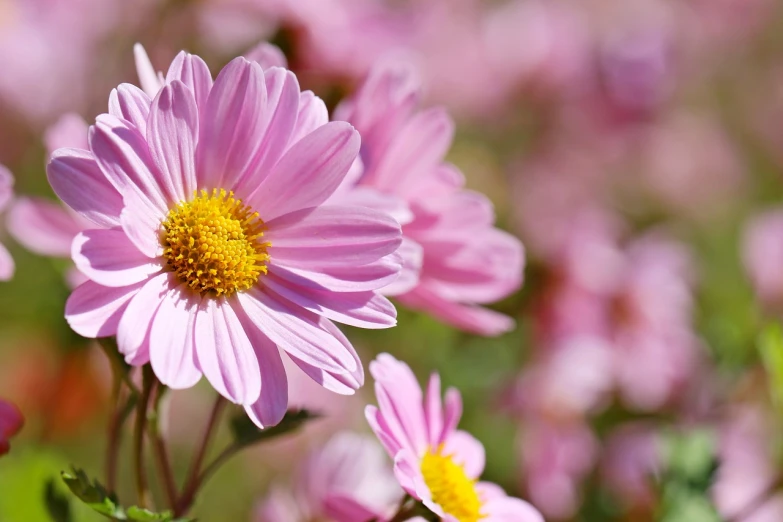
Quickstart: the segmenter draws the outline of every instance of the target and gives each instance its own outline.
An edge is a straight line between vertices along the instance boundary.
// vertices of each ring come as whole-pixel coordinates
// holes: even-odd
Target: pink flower
[[[765,212],[753,218],[746,227],[742,247],[742,256],[745,268],[749,275],[757,296],[763,303],[777,305],[783,304],[783,273],[778,269],[783,260],[783,210],[778,209]]]
[[[8,169],[0,164],[0,212],[7,208],[13,197],[13,188],[14,178]],[[12,258],[9,252],[4,245],[0,244],[0,281],[7,281],[11,279],[14,273],[15,266]]]
[[[24,423],[24,419],[21,413],[16,406],[4,400],[0,399],[0,456],[8,453],[10,448],[9,439],[18,433],[21,429]]]
[[[431,376],[425,397],[411,369],[404,363],[387,354],[382,354],[370,364],[370,370],[376,382],[375,389],[379,407],[367,406],[366,413],[368,422],[394,461],[394,473],[402,488],[447,522],[496,522],[512,520],[519,522],[543,522],[541,515],[529,504],[519,499],[509,497],[495,484],[477,481],[485,465],[485,454],[483,445],[469,434],[456,428],[462,413],[461,396],[456,389],[448,389],[445,398],[445,405],[441,402],[440,379],[437,373]]]
[[[566,423],[551,423],[540,420],[527,423],[522,433],[521,443],[522,453],[522,468],[527,481],[527,487],[532,503],[550,518],[557,519],[571,518],[577,511],[581,499],[580,484],[593,467],[599,449],[598,442],[588,426],[580,422]]]
[[[74,291],[66,305],[66,317],[73,329],[85,337],[117,336],[118,347],[131,365],[150,363],[160,381],[173,388],[189,388],[204,375],[220,394],[243,407],[260,427],[278,423],[288,404],[286,379],[279,348],[310,376],[329,390],[349,395],[363,383],[363,370],[355,351],[331,320],[374,329],[396,324],[394,305],[375,291],[396,279],[401,266],[395,251],[401,243],[399,225],[389,216],[363,207],[323,205],[345,177],[359,150],[359,134],[346,122],[329,123],[324,103],[309,92],[301,92],[295,75],[282,68],[266,69],[241,57],[231,61],[214,80],[202,59],[182,52],[174,60],[155,98],[127,83],[111,92],[108,114],[101,114],[88,133],[90,150],[66,149],[56,150],[48,167],[49,180],[60,199],[96,226],[77,235],[71,254],[78,269],[90,279]],[[158,78],[142,74],[140,83],[152,94]]]
[[[22,245],[29,250],[40,255],[61,258],[70,258],[72,240],[83,230],[96,227],[94,223],[85,219],[67,207],[44,198],[32,197],[18,197],[9,210],[7,226],[12,236]],[[87,140],[88,124],[77,114],[66,114],[46,131],[44,140],[50,156],[57,148],[71,147],[79,149],[89,149]],[[67,275],[67,281],[75,288],[87,279],[77,270],[71,268]]]
[[[652,487],[651,478],[661,469],[662,457],[659,436],[654,426],[644,423],[629,423],[621,426],[608,436],[601,464],[601,472],[603,480],[616,494],[617,498],[627,506],[640,505],[651,506],[655,501],[655,493]]]
[[[768,490],[776,481],[776,471],[774,463],[774,442],[776,435],[761,409],[742,404],[742,409],[738,409],[732,413],[721,428],[719,444],[719,459],[721,463],[712,490],[712,495],[718,511],[723,517],[735,519],[742,522],[776,522],[783,519],[783,494],[768,495]],[[745,517],[735,518],[744,513]],[[767,498],[762,502],[758,501]]]
[[[451,143],[454,129],[452,121],[442,109],[416,110],[420,87],[408,68],[395,63],[387,63],[373,70],[358,92],[337,109],[336,118],[351,122],[361,132],[363,139],[361,155],[363,170],[357,169],[356,178],[345,186],[340,198],[393,212],[403,226],[404,275],[400,281],[409,283],[408,289],[388,288],[383,292],[397,294],[400,302],[412,308],[425,311],[458,328],[485,335],[497,335],[513,328],[513,319],[478,306],[496,301],[509,295],[521,285],[523,268],[523,251],[521,243],[514,237],[494,227],[494,211],[491,202],[483,195],[464,189],[465,177],[453,166],[443,161]]]
[[[368,522],[372,520],[389,520],[393,515],[403,493],[392,473],[381,448],[373,438],[349,432],[343,432],[334,436],[322,447],[310,453],[299,469],[295,479],[295,487],[292,493],[276,486],[256,510],[256,517],[259,522],[298,522],[304,520],[333,520],[339,522]]]

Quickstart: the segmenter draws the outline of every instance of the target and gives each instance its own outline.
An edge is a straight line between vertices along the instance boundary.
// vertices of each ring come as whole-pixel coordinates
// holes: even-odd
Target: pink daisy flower
[[[18,433],[21,429],[24,423],[24,419],[21,413],[17,407],[9,402],[0,399],[0,456],[5,455],[10,450],[9,439]]]
[[[304,520],[331,520],[339,522],[361,522],[390,520],[404,494],[392,473],[382,449],[373,437],[343,431],[332,437],[323,447],[311,452],[298,470],[294,490],[290,491],[275,487],[256,509],[256,519],[260,522],[298,522]]]
[[[523,247],[517,238],[494,227],[494,206],[484,195],[464,189],[465,179],[459,169],[443,161],[452,141],[454,124],[445,111],[438,108],[416,111],[421,88],[407,66],[388,62],[374,69],[357,93],[337,109],[335,117],[352,123],[362,135],[361,167],[344,185],[339,198],[392,212],[402,225],[404,270],[396,285],[382,290],[387,295],[398,295],[400,302],[412,308],[425,311],[447,323],[467,331],[484,335],[497,335],[512,329],[515,323],[511,318],[477,305],[492,303],[509,295],[521,286],[524,260]]]
[[[396,279],[401,263],[395,252],[401,242],[399,224],[385,214],[365,208],[324,204],[344,178],[359,151],[360,136],[348,123],[329,123],[325,104],[310,92],[301,92],[295,75],[283,68],[262,69],[261,65],[236,57],[214,80],[201,58],[183,52],[172,62],[163,85],[152,97],[134,85],[122,84],[110,94],[109,113],[100,115],[89,131],[89,150],[59,149],[47,167],[50,183],[61,200],[96,226],[80,233],[73,242],[72,256],[77,268],[91,280],[74,290],[66,305],[66,319],[77,333],[90,338],[116,335],[119,349],[131,365],[151,364],[159,380],[172,388],[190,388],[204,375],[219,393],[242,406],[260,427],[277,423],[288,405],[286,378],[279,349],[322,386],[339,393],[351,393],[363,383],[363,371],[355,351],[331,320],[366,328],[393,327],[397,315],[391,303],[375,291]],[[152,79],[142,76],[142,84],[152,94]]]
[[[456,428],[462,412],[461,396],[456,389],[446,391],[445,405],[441,403],[440,378],[436,373],[431,376],[425,397],[412,371],[407,365],[387,354],[382,354],[370,364],[370,370],[376,382],[375,387],[379,407],[367,406],[366,416],[371,427],[389,454],[394,460],[394,472],[403,489],[447,522],[543,522],[541,515],[530,505],[520,499],[509,497],[496,485],[478,480],[485,463],[485,454],[483,445],[469,434]]]

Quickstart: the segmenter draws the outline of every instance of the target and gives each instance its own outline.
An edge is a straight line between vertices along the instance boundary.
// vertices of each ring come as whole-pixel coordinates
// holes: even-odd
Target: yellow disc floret
[[[424,456],[421,462],[421,469],[425,482],[431,493],[433,501],[442,507],[445,512],[453,516],[460,522],[476,522],[482,518],[481,509],[481,502],[475,487],[476,481],[467,476],[463,467],[454,461],[452,455],[444,455],[442,446],[435,451],[430,450]]]
[[[163,226],[161,241],[169,268],[192,289],[204,295],[209,294],[216,296],[227,295],[252,287],[267,270],[266,264],[269,258],[267,251],[268,243],[262,241],[264,225],[258,214],[247,207],[230,192],[223,190],[212,190],[211,194],[203,190],[190,201],[182,201],[170,210]]]

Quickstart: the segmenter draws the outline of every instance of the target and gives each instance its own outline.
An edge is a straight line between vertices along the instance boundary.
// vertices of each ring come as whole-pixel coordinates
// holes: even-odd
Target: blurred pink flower
[[[412,371],[407,365],[387,354],[382,354],[370,364],[370,370],[375,380],[375,389],[379,407],[367,406],[366,413],[368,422],[394,462],[395,476],[405,491],[443,519],[452,522],[475,522],[480,519],[489,522],[512,520],[520,522],[543,522],[541,515],[529,504],[519,499],[509,497],[495,484],[477,481],[484,468],[485,454],[483,445],[468,433],[456,429],[462,412],[461,396],[456,389],[447,389],[444,406],[441,402],[440,378],[436,372],[431,376],[425,396]]]
[[[655,500],[654,491],[651,486],[653,477],[661,465],[661,452],[659,436],[654,426],[640,423],[623,424],[606,438],[601,465],[602,478],[615,493],[618,500],[627,506],[640,505],[650,506]]]
[[[765,419],[763,411],[759,408],[746,404],[734,411],[721,427],[719,445],[719,456],[720,464],[712,491],[713,498],[720,514],[725,517],[731,517],[739,522],[777,522],[783,519],[783,494],[768,495],[766,502],[757,503],[777,478],[773,454],[773,442],[776,435],[772,428]],[[746,515],[741,518],[734,518],[742,514]]]
[[[543,420],[533,421],[528,419],[522,430],[520,440],[522,469],[531,501],[549,519],[567,519],[576,513],[581,501],[580,485],[594,465],[599,447],[598,442],[588,426],[580,422],[570,423],[550,423]]]
[[[444,157],[450,147],[454,130],[453,122],[443,110],[435,108],[417,111],[419,84],[407,64],[397,61],[384,63],[372,71],[358,92],[337,109],[334,118],[352,122],[362,135],[361,166],[355,166],[355,178],[339,193],[341,199],[390,211],[402,224],[404,240],[402,252],[404,257],[403,275],[395,287],[384,289],[385,293],[397,294],[400,302],[412,308],[425,311],[458,328],[485,335],[497,335],[513,328],[514,320],[476,305],[499,301],[521,286],[524,258],[522,245],[515,237],[494,227],[494,208],[486,196],[464,189],[464,177],[454,166],[444,162]],[[408,289],[399,287],[408,282]]]
[[[736,145],[719,122],[703,115],[679,112],[668,116],[649,129],[640,152],[644,185],[655,198],[676,214],[688,217],[702,218],[724,213],[740,200],[745,186],[745,169]]]
[[[332,391],[349,394],[363,383],[363,370],[354,349],[330,319],[361,327],[382,328],[395,325],[395,307],[375,291],[396,278],[401,264],[394,254],[400,243],[399,225],[386,215],[366,208],[323,205],[344,178],[359,149],[359,134],[345,122],[326,123],[311,114],[313,94],[300,92],[296,76],[282,68],[267,69],[239,57],[229,63],[214,81],[202,59],[183,52],[171,63],[164,86],[152,97],[128,83],[111,92],[108,114],[101,114],[89,134],[90,152],[73,149],[56,150],[48,167],[49,179],[57,195],[73,209],[99,226],[78,234],[73,246],[74,263],[90,280],[74,290],[66,305],[66,319],[84,337],[117,336],[118,347],[131,365],[150,363],[161,382],[175,389],[191,387],[204,375],[220,394],[241,405],[259,426],[273,425],[281,419],[287,407],[286,377],[279,350],[284,350],[308,375]],[[158,77],[141,73],[141,82],[147,92],[154,90]]]
[[[783,262],[783,210],[778,209],[765,212],[752,218],[746,226],[742,246],[742,257],[744,265],[759,299],[767,305],[783,305],[783,274],[780,268]]]
[[[573,227],[574,237],[561,249],[562,259],[555,267],[555,277],[537,312],[538,324],[538,343],[542,350],[542,364],[547,364],[548,352],[555,351],[569,339],[593,338],[609,347],[610,367],[607,377],[618,388],[626,404],[633,409],[647,411],[661,408],[681,390],[696,367],[701,344],[692,328],[692,269],[688,252],[683,246],[659,234],[651,233],[636,239],[621,250],[611,229],[596,227]],[[556,389],[568,386],[567,380],[559,388],[554,382],[548,385]]]
[[[0,103],[5,111],[19,114],[34,127],[48,125],[66,111],[84,111],[109,74],[103,59],[107,40],[120,38],[123,32],[129,33],[149,20],[151,9],[160,0],[139,0],[129,4],[120,0],[4,0],[0,6],[0,66],[4,72],[0,79]],[[47,71],[47,80],[42,80],[41,71]]]
[[[261,522],[299,522],[303,520],[329,520],[337,522],[365,522],[390,520],[404,494],[393,474],[382,449],[374,438],[349,432],[342,432],[332,437],[323,447],[311,452],[299,468],[294,478],[295,484],[292,492],[275,485],[265,500],[261,502],[256,510],[256,521]]]
[[[10,171],[2,165],[0,165],[0,213],[7,208],[13,198],[13,190],[14,178]],[[9,252],[5,246],[0,243],[0,281],[8,281],[13,277],[15,266],[14,262]]]
[[[18,197],[9,210],[7,226],[12,236],[22,245],[29,250],[40,255],[70,259],[73,239],[82,231],[95,226],[92,222],[83,218],[66,206],[43,198],[33,197]],[[49,156],[58,148],[90,149],[87,141],[88,125],[80,116],[71,113],[65,115],[46,131],[44,139]],[[75,288],[88,279],[73,267],[68,272],[66,278],[71,286]]]
[[[0,457],[8,452],[10,448],[9,439],[18,433],[21,429],[24,423],[24,419],[17,407],[9,402],[0,399]]]

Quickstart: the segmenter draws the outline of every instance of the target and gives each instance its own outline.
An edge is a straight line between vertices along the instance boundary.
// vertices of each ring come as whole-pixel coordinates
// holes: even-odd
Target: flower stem
[[[160,407],[161,401],[166,391],[165,387],[156,377],[153,386],[153,409],[148,424],[148,435],[150,439],[157,463],[159,472],[161,477],[160,480],[164,487],[165,492],[168,505],[171,509],[175,508],[177,500],[177,490],[170,461],[165,443],[160,430]]]
[[[222,396],[218,395],[213,407],[210,417],[201,442],[195,454],[183,492],[176,504],[174,510],[174,516],[180,516],[186,513],[191,507],[201,483],[201,468],[208,449],[209,444],[218,425],[218,421],[221,413],[226,403]]]
[[[136,421],[134,429],[133,459],[136,478],[136,486],[139,506],[143,508],[147,508],[151,505],[144,461],[144,436],[147,418],[147,409],[154,380],[154,376],[149,365],[145,365],[142,370],[143,374],[143,386],[136,410]]]
[[[121,441],[120,419],[122,414],[121,409],[121,399],[122,391],[121,382],[115,374],[114,379],[111,402],[112,406],[112,411],[107,430],[107,441],[105,469],[106,477],[106,486],[109,492],[114,492],[116,489],[116,478],[119,446]]]

